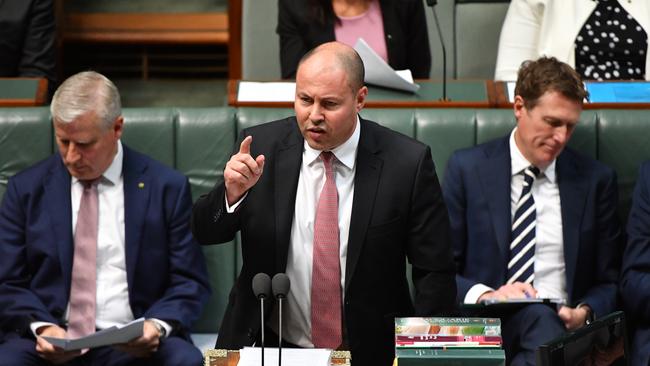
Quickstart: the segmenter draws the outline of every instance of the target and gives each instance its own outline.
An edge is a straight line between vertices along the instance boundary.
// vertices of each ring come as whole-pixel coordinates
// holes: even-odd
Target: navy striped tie
[[[512,225],[512,233],[510,247],[510,256],[508,264],[508,284],[516,282],[532,283],[534,279],[534,259],[536,236],[536,211],[534,199],[531,191],[533,183],[539,173],[539,169],[533,166],[529,166],[524,172],[524,181],[522,193],[516,207]]]

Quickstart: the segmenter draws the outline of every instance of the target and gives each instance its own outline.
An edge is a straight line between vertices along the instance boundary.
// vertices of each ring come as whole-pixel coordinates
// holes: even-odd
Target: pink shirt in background
[[[335,37],[337,41],[354,47],[358,38],[363,38],[374,51],[383,59],[388,63],[388,57],[386,44],[384,34],[384,28],[382,15],[378,0],[373,0],[370,4],[368,10],[364,13],[357,16],[349,17],[339,17],[341,23],[335,25]]]

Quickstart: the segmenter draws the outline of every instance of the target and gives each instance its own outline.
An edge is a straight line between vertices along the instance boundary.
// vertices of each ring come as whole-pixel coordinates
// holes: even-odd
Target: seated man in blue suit
[[[131,149],[119,141],[124,127],[119,94],[111,81],[96,72],[82,72],[71,77],[56,91],[51,108],[59,153],[10,178],[0,210],[0,322],[3,332],[0,336],[0,365],[202,365],[202,355],[189,339],[189,327],[197,318],[210,293],[205,263],[200,247],[192,238],[189,225],[192,201],[187,177]],[[145,319],[142,336],[124,344],[87,350],[63,352],[42,337],[77,338],[111,326],[123,324],[141,317]]]
[[[453,154],[449,161],[443,186],[444,197],[448,207],[457,271],[458,302],[471,304],[490,299],[547,298],[566,299],[566,305],[555,309],[545,305],[530,305],[501,315],[504,346],[509,365],[535,365],[535,348],[564,332],[581,326],[592,317],[605,315],[615,309],[621,228],[616,215],[617,187],[615,172],[591,158],[565,147],[579,120],[586,92],[578,74],[567,65],[551,57],[523,64],[519,72],[515,92],[514,109],[517,125],[509,135]]]
[[[646,162],[641,166],[633,197],[632,206],[627,226],[628,242],[624,255],[620,288],[622,298],[628,319],[628,323],[634,330],[634,336],[632,340],[632,355],[630,365],[650,365],[650,219],[650,162]]]

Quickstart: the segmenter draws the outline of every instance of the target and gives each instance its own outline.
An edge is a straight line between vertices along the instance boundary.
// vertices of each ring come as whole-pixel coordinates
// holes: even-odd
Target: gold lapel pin
[[[143,182],[139,182],[141,183],[138,183],[138,187],[141,189],[145,188],[144,187],[144,183]]]

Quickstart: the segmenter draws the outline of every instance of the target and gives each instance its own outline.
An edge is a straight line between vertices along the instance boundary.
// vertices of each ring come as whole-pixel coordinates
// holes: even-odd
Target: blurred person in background
[[[298,63],[302,56],[318,45],[335,40],[353,47],[359,38],[363,38],[375,52],[395,70],[410,69],[414,78],[429,78],[431,59],[424,7],[421,0],[279,0],[278,5],[279,9],[277,31],[280,38],[280,53],[282,78],[295,78]]]
[[[495,75],[495,80],[515,80],[519,68],[523,61],[537,58],[543,55],[552,56],[574,67],[584,80],[648,80],[648,31],[650,31],[650,3],[646,0],[513,0],[510,4],[501,33]]]
[[[54,0],[0,0],[0,77],[42,77],[48,79],[48,100],[56,88],[55,26],[54,5]]]

